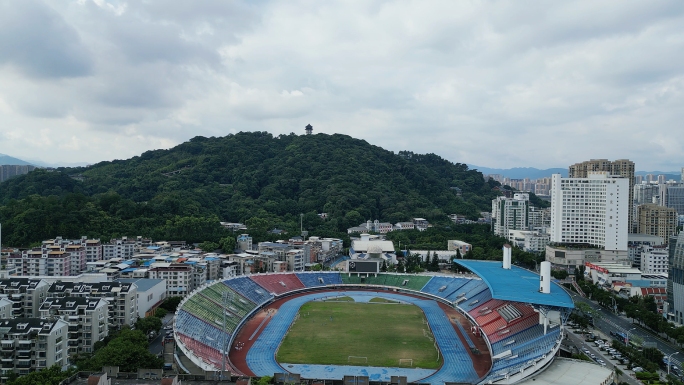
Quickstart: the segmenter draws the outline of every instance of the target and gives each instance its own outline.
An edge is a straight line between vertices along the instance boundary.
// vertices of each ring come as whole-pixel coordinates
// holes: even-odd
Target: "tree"
[[[387,272],[387,264],[385,260],[383,260],[380,270],[382,272]]]
[[[237,245],[237,243],[235,237],[229,236],[230,237],[225,237],[220,239],[219,244],[219,246],[224,253],[229,254],[233,253]]]
[[[149,317],[139,318],[135,323],[135,328],[143,333],[147,335],[152,331],[159,332],[162,326],[162,322],[160,318],[154,317]]]
[[[436,252],[433,254],[433,258],[430,265],[429,271],[431,271],[435,272],[439,271],[439,258]]]
[[[216,250],[220,248],[219,243],[207,241],[206,241],[199,244],[199,248],[206,253],[215,251]]]
[[[110,341],[107,345],[99,350],[88,360],[81,362],[81,370],[100,370],[104,366],[119,366],[120,371],[125,372],[136,372],[140,368],[161,368],[164,361],[148,351],[147,337],[141,330],[132,330],[125,328],[120,331],[118,336]]]
[[[160,307],[155,310],[154,316],[160,319],[164,318],[168,313],[168,310]]]
[[[163,303],[159,306],[162,308],[166,309],[166,310],[171,312],[175,312],[182,299],[182,297],[178,296],[173,296],[165,299]]]
[[[398,264],[397,263],[396,271],[399,273],[404,273],[405,271],[405,267],[403,261],[400,260]]]
[[[559,280],[561,280],[565,279],[569,275],[567,271],[565,270],[552,270],[551,273],[551,275],[555,278]]]
[[[75,370],[71,369],[63,372],[58,365],[53,365],[51,367],[26,374],[19,377],[10,375],[6,385],[58,385],[63,381],[75,373]]]

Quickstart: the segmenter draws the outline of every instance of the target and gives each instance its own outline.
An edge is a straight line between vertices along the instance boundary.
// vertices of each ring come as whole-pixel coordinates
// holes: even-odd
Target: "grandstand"
[[[230,349],[230,359],[243,359],[251,372],[257,375],[269,375],[285,369],[274,361],[274,354],[302,303],[332,295],[356,297],[363,295],[381,297],[414,304],[423,309],[444,361],[443,367],[430,375],[407,368],[377,368],[385,373],[408,372],[415,382],[436,383],[455,380],[473,384],[518,382],[550,364],[562,338],[562,327],[573,305],[567,293],[554,284],[549,295],[539,293],[538,275],[520,269],[503,272],[486,261],[466,261],[461,264],[480,276],[391,274],[354,274],[335,272],[312,272],[261,274],[231,278],[203,286],[184,299],[177,311],[174,326],[175,337],[181,351],[204,370],[218,370],[221,366],[223,346],[231,346],[239,331],[259,309],[264,308],[274,301],[284,301],[277,313],[261,319],[250,338],[254,337],[253,346],[239,358]],[[318,379],[343,373],[346,368],[352,373],[353,367],[315,368],[311,364],[287,367]],[[487,372],[475,374],[472,354],[490,354],[493,365]],[[438,303],[457,310],[463,317],[464,324],[470,321],[470,329],[455,321],[451,326]],[[474,339],[484,339],[489,351],[476,348]],[[239,369],[228,360],[231,371],[242,374]],[[224,295],[229,302],[224,307]],[[503,290],[502,285],[508,285],[508,290]]]

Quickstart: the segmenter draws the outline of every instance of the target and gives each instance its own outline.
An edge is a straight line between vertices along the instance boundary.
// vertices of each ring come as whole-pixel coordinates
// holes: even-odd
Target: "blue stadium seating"
[[[445,297],[447,299],[453,302],[457,301],[459,298],[464,297],[468,299],[477,294],[488,287],[485,282],[481,280],[477,279],[470,279],[467,283],[456,290],[452,293]]]
[[[435,295],[444,298],[456,291],[464,285],[468,283],[470,280],[466,278],[458,277],[453,277],[433,276],[428,283],[420,290],[423,292]],[[443,290],[439,290],[443,288]]]
[[[303,273],[296,273],[297,276],[303,284],[307,287],[316,287],[328,285],[334,285],[343,283],[339,273],[335,272],[328,273],[312,272],[305,272]]]
[[[251,301],[258,305],[259,305],[273,298],[269,291],[258,285],[257,283],[245,276],[240,276],[232,279],[224,280],[223,283],[236,291]]]
[[[220,351],[222,351],[221,347],[224,342],[223,338],[224,334],[226,335],[226,341],[230,340],[230,334],[225,334],[220,328],[221,325],[214,326],[204,321],[181,309],[176,312],[175,327],[175,331],[183,334]]]
[[[484,290],[474,296],[469,298],[464,302],[462,302],[459,306],[463,311],[468,312],[492,299],[491,291],[485,286]]]

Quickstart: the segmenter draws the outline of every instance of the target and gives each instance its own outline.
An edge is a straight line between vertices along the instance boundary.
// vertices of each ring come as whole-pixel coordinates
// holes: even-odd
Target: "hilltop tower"
[[[305,127],[306,135],[311,135],[312,133],[313,127],[309,124]]]

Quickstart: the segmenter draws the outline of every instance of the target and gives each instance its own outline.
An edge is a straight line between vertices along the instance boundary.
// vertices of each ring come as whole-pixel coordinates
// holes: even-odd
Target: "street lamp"
[[[668,377],[670,374],[670,369],[672,365],[671,357],[674,355],[678,354],[680,352],[675,352],[669,355],[668,354],[667,365],[668,363],[667,373]]]

